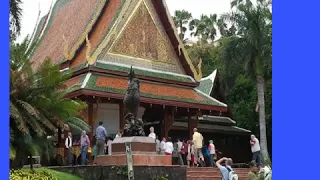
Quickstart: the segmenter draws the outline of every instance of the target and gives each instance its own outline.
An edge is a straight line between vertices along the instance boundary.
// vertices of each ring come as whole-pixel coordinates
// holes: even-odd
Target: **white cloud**
[[[191,12],[194,18],[199,18],[201,14],[220,14],[229,11],[230,7],[230,0],[167,0],[167,3],[170,13],[173,14],[175,10],[181,10],[183,9]],[[37,21],[39,10],[41,11],[40,18],[47,14],[50,8],[51,3],[57,0],[22,0],[23,4],[22,9],[23,7],[22,28],[21,35],[18,39],[18,42],[21,42],[27,35],[32,33],[34,28]]]

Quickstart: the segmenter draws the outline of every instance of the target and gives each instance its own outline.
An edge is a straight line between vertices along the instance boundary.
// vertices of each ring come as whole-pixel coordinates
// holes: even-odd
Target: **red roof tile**
[[[68,42],[69,50],[79,44],[79,39],[85,37],[86,28],[90,28],[89,25],[96,15],[98,7],[106,0],[58,0],[52,9],[52,13],[48,20],[48,24],[46,28],[42,37],[41,37],[39,46],[36,50],[32,58],[36,67],[47,57],[50,57],[54,63],[57,63],[65,58],[64,55],[64,47],[63,34]]]
[[[152,94],[158,96],[164,96],[178,98],[183,98],[197,100],[197,101],[206,100],[201,96],[193,89],[187,89],[183,87],[170,86],[163,84],[156,84],[142,81],[141,83],[140,81],[140,91],[141,93]],[[126,90],[128,85],[128,80],[114,77],[99,76],[97,80],[96,81],[96,86],[105,87],[116,89]]]

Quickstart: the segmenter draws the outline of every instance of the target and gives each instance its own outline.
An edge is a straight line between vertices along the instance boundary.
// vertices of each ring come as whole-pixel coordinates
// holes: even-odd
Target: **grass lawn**
[[[46,168],[42,167],[40,168],[34,168],[35,171],[43,170],[47,171],[51,173],[59,179],[57,180],[81,180],[83,179],[79,177],[71,174],[66,173],[53,170]],[[26,168],[24,169],[28,170],[31,168]]]

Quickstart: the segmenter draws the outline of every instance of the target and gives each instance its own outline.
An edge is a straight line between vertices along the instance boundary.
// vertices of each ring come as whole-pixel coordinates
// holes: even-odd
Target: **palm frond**
[[[21,100],[17,100],[17,104],[18,103],[23,107],[26,112],[37,119],[40,119],[39,115],[39,111],[37,109],[27,102]]]
[[[79,118],[75,117],[71,117],[66,120],[69,126],[71,126],[73,128],[80,130],[81,133],[81,130],[85,130],[86,132],[90,132],[91,130],[91,128],[86,122]]]

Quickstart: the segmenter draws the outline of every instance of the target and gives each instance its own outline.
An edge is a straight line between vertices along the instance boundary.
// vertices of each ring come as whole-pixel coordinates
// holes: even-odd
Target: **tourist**
[[[160,145],[160,154],[162,154],[163,155],[165,151],[165,147],[166,139],[167,138],[163,137],[161,142]]]
[[[231,166],[232,166],[232,160],[233,159],[229,158],[223,157],[225,158],[222,158],[216,162],[216,165],[219,169],[222,175],[222,180],[236,179],[238,179],[238,175],[234,172]],[[225,166],[222,166],[221,163],[222,163],[225,162]]]
[[[191,141],[191,163],[192,161],[191,165],[193,166],[197,166],[198,167],[199,166],[198,162],[197,153],[196,154],[197,149],[196,149],[193,141]]]
[[[203,142],[203,138],[202,134],[197,131],[197,128],[194,128],[193,131],[194,132],[193,136],[193,140],[194,146],[196,149],[195,153],[195,157],[201,164],[204,160],[203,154],[202,152]]]
[[[97,155],[103,155],[104,153],[105,140],[107,136],[107,132],[104,126],[103,127],[103,122],[99,122],[99,125],[96,130],[96,138],[97,142],[96,140],[97,151]]]
[[[88,162],[87,160],[88,148],[90,145],[90,141],[87,134],[86,135],[86,131],[82,131],[81,140],[80,138],[81,154],[81,163],[82,165],[86,165]]]
[[[266,165],[262,165],[262,168],[260,168],[259,175],[258,179],[271,180],[272,178],[272,172],[270,167]]]
[[[156,136],[156,150],[157,154],[160,154],[161,149],[160,148],[160,141],[158,136]]]
[[[112,155],[112,145],[113,139],[111,138],[107,138],[106,149],[107,149],[107,153],[108,155]]]
[[[179,159],[179,154],[180,154],[178,150],[178,145],[176,141],[174,144],[173,142],[173,146],[172,159],[172,164],[175,165],[179,165],[180,164]]]
[[[92,149],[92,154],[91,152],[92,160],[96,159],[95,158],[97,153],[96,144],[93,144]]]
[[[118,131],[115,137],[116,138],[122,137],[122,133],[123,135],[122,130],[118,130]]]
[[[205,145],[204,147],[203,145],[202,151],[204,158],[205,162],[204,160],[204,164],[203,162],[200,162],[200,165],[204,167],[205,166],[206,167],[210,166],[210,152],[208,148],[209,147]]]
[[[254,136],[256,135],[251,135],[250,143],[251,147],[252,155],[253,153],[252,158],[252,160],[256,162],[259,168],[261,165],[260,149],[260,147],[259,140]]]
[[[172,140],[171,142],[171,137],[168,137],[168,139],[164,146],[164,149],[165,155],[169,155],[172,156],[173,149],[174,151]]]
[[[183,144],[181,140],[180,139],[179,137],[177,140],[178,150],[177,148],[178,152],[179,164],[181,165],[185,165],[184,164],[181,152]]]
[[[215,150],[215,145],[213,144],[213,140],[210,140],[209,143],[209,147],[208,148],[210,152],[210,160],[209,158],[210,162],[210,167],[214,167],[215,165],[214,159],[216,151]]]
[[[108,140],[108,137],[107,137],[104,144],[104,155],[108,155],[108,148],[107,144]]]
[[[73,156],[72,153],[72,133],[70,132],[68,132],[68,136],[65,141],[65,147],[67,151],[67,158],[66,156],[67,160],[67,165],[72,165]]]
[[[181,149],[181,153],[183,164],[184,165],[188,164],[187,163],[188,148],[188,144],[187,144],[186,140],[183,140]]]
[[[187,166],[189,167],[193,165],[194,163],[194,146],[192,141],[190,140],[188,140],[188,148],[187,152],[188,150],[187,159]]]
[[[247,180],[258,180],[258,175],[257,177],[258,170],[257,166],[255,162],[256,161],[251,161],[249,164],[249,170],[247,178]]]
[[[156,134],[154,132],[154,127],[151,126],[149,130],[150,130],[150,133],[148,137],[150,137],[154,139],[155,141],[156,139]]]

